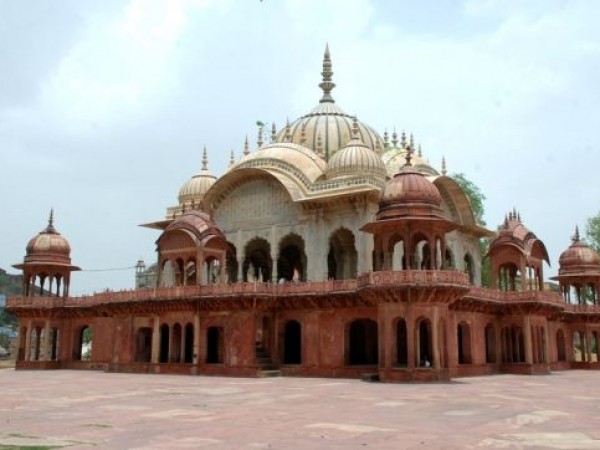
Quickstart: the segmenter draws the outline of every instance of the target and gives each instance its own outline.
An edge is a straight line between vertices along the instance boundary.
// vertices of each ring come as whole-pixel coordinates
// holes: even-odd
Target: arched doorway
[[[173,325],[172,335],[171,339],[172,339],[171,345],[170,360],[172,362],[177,363],[181,362],[181,351],[182,331],[182,327],[178,322]]]
[[[73,354],[75,360],[86,361],[90,361],[92,357],[93,338],[93,334],[92,329],[87,325],[83,325],[77,332],[74,342],[74,350]]]
[[[356,277],[357,269],[357,252],[355,246],[355,238],[353,233],[346,228],[340,228],[332,234],[329,240],[329,249],[327,261],[328,265],[328,278],[333,279],[350,279]]]
[[[459,323],[457,330],[458,357],[459,364],[471,364],[471,339],[470,326],[466,323]]]
[[[464,257],[464,270],[468,275],[470,284],[475,284],[475,266],[473,258],[471,254],[470,253],[466,253]]]
[[[556,336],[557,356],[558,361],[562,362],[567,360],[566,359],[566,345],[564,333],[562,329],[558,329]]]
[[[194,335],[194,327],[192,323],[187,323],[185,327],[184,338],[185,345],[184,350],[184,363],[193,363]]]
[[[396,365],[402,367],[406,367],[408,363],[408,352],[407,333],[407,329],[406,322],[403,318],[399,318],[396,322]]]
[[[152,328],[148,327],[142,327],[138,329],[136,336],[136,352],[135,361],[144,363],[151,362],[152,333]]]
[[[167,363],[169,360],[169,347],[170,333],[169,324],[163,323],[160,327],[159,332],[160,330],[160,336],[159,343],[160,341],[159,356],[159,363]]]
[[[219,364],[223,363],[224,344],[223,329],[222,327],[210,327],[207,329],[206,350],[206,363],[213,364]]]
[[[422,318],[417,321],[416,331],[417,335],[415,341],[417,347],[415,352],[416,358],[416,366],[428,368],[433,366],[433,345],[431,333],[431,323],[429,319],[425,318]]]
[[[350,323],[348,330],[348,350],[347,352],[349,365],[378,365],[378,327],[376,321],[369,319],[357,319]]]
[[[253,281],[271,281],[272,266],[272,262],[269,243],[264,238],[255,238],[248,242],[245,248],[245,257],[243,265],[243,273],[244,281],[248,282]]]
[[[237,250],[235,246],[231,242],[227,242],[226,257],[226,275],[228,283],[234,283],[238,281],[238,271]]]
[[[302,337],[301,326],[299,322],[295,320],[290,320],[285,324],[284,333],[284,356],[283,360],[284,364],[302,364]]]
[[[307,260],[305,252],[304,240],[298,234],[290,234],[281,239],[279,246],[279,256],[277,262],[277,280],[294,281],[306,281],[306,268]]]

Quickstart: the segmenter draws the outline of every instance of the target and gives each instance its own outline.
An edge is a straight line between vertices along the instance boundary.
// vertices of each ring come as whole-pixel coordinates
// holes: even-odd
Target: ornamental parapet
[[[537,290],[525,291],[502,291],[481,287],[473,286],[465,297],[477,300],[508,303],[525,302],[535,302],[550,303],[564,306],[568,306],[564,301],[560,293],[549,291],[541,291]]]
[[[272,298],[308,295],[324,295],[340,293],[351,293],[371,287],[434,287],[442,285],[456,286],[466,289],[469,285],[468,276],[461,272],[449,270],[434,271],[430,270],[411,270],[409,271],[392,271],[370,272],[359,275],[356,279],[332,280],[313,282],[292,282],[280,284],[265,282],[252,282],[206,285],[180,286],[103,292],[75,297],[12,297],[6,300],[7,309],[30,308],[66,308],[89,307],[100,305],[136,302],[143,302],[213,298],[227,298],[252,295]]]

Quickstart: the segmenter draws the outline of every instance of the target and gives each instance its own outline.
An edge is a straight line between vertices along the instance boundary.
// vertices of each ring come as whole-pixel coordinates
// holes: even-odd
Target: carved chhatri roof
[[[580,238],[578,226],[576,227],[574,236],[572,238],[572,244],[559,256],[559,276],[566,275],[577,275],[592,274],[600,276],[600,259],[598,254],[584,242]]]

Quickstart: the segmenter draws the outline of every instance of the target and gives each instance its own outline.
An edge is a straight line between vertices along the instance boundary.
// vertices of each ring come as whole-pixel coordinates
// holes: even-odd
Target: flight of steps
[[[263,347],[261,343],[256,343],[256,363],[258,367],[257,376],[262,378],[265,377],[274,377],[281,376],[281,372],[273,362],[270,357],[269,352]]]

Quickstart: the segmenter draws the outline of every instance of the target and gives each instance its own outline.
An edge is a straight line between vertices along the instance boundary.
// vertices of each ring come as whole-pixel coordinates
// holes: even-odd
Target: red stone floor
[[[387,384],[335,379],[295,378],[246,379],[240,378],[117,374],[87,371],[19,371],[0,369],[0,449],[17,447],[58,448],[172,449],[195,448],[230,449],[329,449],[368,448],[376,449],[519,448],[600,449],[600,372],[586,371],[561,372],[543,376],[522,376],[504,375],[460,379],[444,384]]]

